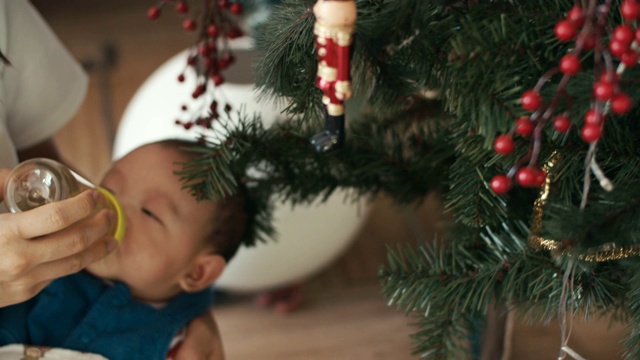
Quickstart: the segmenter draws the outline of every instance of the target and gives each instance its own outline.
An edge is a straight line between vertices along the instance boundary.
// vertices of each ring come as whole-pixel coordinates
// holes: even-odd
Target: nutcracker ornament
[[[351,95],[350,66],[351,47],[355,30],[356,10],[355,0],[318,0],[314,6],[313,10],[316,20],[314,28],[315,42],[318,61],[316,84],[323,92],[323,102],[325,110],[325,130],[311,137],[311,144],[318,153],[328,153],[340,149],[343,145],[345,136],[344,132],[345,112],[344,103]]]

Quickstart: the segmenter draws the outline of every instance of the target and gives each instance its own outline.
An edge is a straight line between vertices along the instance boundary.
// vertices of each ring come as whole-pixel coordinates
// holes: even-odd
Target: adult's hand
[[[215,320],[212,311],[209,310],[191,321],[188,325],[186,335],[181,346],[176,355],[175,360],[224,360],[225,358],[222,344],[222,340]]]
[[[111,225],[115,220],[115,214],[108,210],[102,210],[92,216],[100,195],[96,190],[88,190],[75,197],[43,206],[23,213],[0,213],[0,307],[22,302],[34,296],[54,279],[80,271],[89,264],[105,256],[116,248],[117,244],[116,240],[108,234]],[[4,186],[9,169],[0,169],[0,200],[4,200]]]

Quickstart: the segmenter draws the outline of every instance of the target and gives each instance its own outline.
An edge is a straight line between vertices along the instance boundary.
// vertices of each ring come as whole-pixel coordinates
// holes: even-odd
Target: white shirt
[[[87,91],[88,79],[80,65],[66,49],[50,28],[29,2],[25,0],[0,0],[0,50],[10,61],[11,65],[0,64],[0,167],[14,167],[17,163],[17,151],[25,149],[37,144],[54,135],[75,113],[82,102]]]

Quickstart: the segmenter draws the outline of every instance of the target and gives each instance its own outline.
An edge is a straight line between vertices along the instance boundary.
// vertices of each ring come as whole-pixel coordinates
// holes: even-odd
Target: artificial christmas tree
[[[630,325],[627,359],[640,358],[640,220],[640,188],[636,184],[640,174],[639,127],[638,47],[640,35],[636,27],[640,6],[635,0],[528,1],[359,0],[351,60],[351,81],[354,101],[364,102],[362,113],[349,115],[350,101],[345,102],[348,117],[343,149],[332,154],[317,154],[307,141],[323,126],[324,108],[321,90],[316,87],[317,56],[314,44],[314,0],[282,0],[256,34],[261,56],[255,65],[258,86],[264,94],[288,103],[286,119],[266,130],[247,115],[240,124],[230,124],[220,116],[201,126],[223,125],[225,141],[206,141],[201,159],[186,166],[182,174],[195,196],[206,198],[232,193],[238,181],[247,183],[256,197],[257,234],[268,234],[270,201],[309,202],[338,188],[350,189],[355,198],[384,192],[403,204],[420,202],[430,191],[438,191],[445,199],[446,207],[456,220],[445,240],[390,250],[388,262],[379,272],[389,304],[399,306],[418,319],[415,352],[428,359],[460,358],[470,351],[466,341],[482,330],[486,313],[498,304],[517,310],[536,323],[559,319],[561,330],[559,356],[580,357],[568,345],[571,316],[607,314]],[[260,176],[250,176],[247,169],[260,169]]]

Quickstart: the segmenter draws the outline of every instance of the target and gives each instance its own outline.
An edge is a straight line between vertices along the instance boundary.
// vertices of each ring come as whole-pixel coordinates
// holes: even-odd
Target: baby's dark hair
[[[205,240],[210,242],[215,253],[220,255],[228,262],[234,257],[240,246],[246,238],[248,231],[249,214],[247,200],[247,192],[245,186],[238,186],[236,193],[225,197],[212,200],[203,200],[206,201],[214,201],[215,207],[211,221],[211,231],[205,236]],[[176,149],[188,160],[193,160],[202,155],[202,152],[192,151],[194,148],[204,146],[196,142],[178,139],[161,140],[157,143]]]
[[[216,207],[212,221],[212,229],[207,238],[210,239],[216,253],[222,256],[228,262],[232,259],[243,242],[247,231],[248,221],[248,214],[246,206],[247,201],[245,187],[239,187],[236,193],[221,199],[216,200]]]

